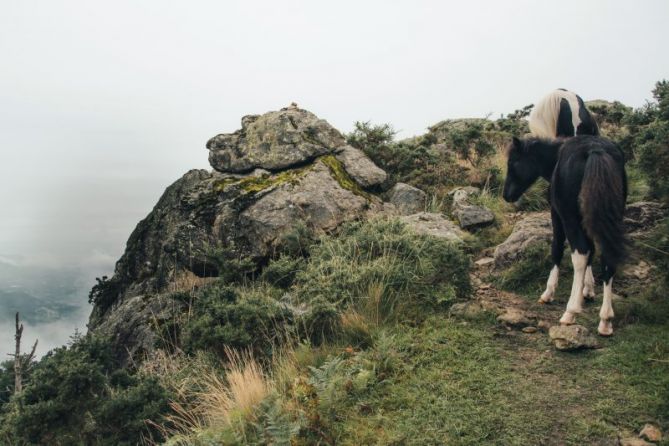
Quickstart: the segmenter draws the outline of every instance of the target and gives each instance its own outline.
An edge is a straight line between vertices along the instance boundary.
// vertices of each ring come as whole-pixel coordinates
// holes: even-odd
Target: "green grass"
[[[434,317],[418,327],[398,327],[395,346],[404,364],[403,371],[391,379],[377,383],[367,395],[349,402],[338,412],[342,422],[334,426],[340,444],[450,444],[467,445],[490,444],[508,445],[545,444],[595,444],[615,439],[617,433],[637,431],[647,421],[657,422],[666,428],[669,422],[669,363],[669,351],[665,340],[669,338],[669,326],[639,324],[625,328],[605,343],[603,350],[561,354],[551,348],[545,335],[502,335],[485,322],[463,324],[456,320]]]

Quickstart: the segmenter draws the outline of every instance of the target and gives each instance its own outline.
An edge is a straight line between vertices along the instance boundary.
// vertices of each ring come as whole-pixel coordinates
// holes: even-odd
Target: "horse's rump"
[[[574,93],[563,89],[559,89],[550,93],[535,105],[529,117],[529,125],[531,133],[537,137],[544,138],[567,137],[578,135],[598,135],[599,131],[596,123],[580,97]]]

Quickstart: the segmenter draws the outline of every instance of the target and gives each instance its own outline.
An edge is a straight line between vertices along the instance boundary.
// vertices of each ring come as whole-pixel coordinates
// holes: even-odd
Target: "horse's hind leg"
[[[609,336],[613,334],[613,326],[612,321],[614,314],[612,303],[613,294],[612,289],[612,282],[615,271],[615,267],[607,262],[602,255],[602,264],[604,265],[603,272],[603,283],[604,281],[603,300],[599,315],[600,317],[600,321],[598,329],[599,334],[603,336]]]
[[[572,250],[571,256],[574,272],[573,282],[570,296],[566,310],[560,320],[560,324],[569,325],[575,323],[576,314],[581,313],[583,309],[583,292],[584,280],[587,267],[590,248],[592,244],[585,235],[580,225],[573,225],[569,226],[565,225],[568,232],[567,234]]]
[[[565,235],[561,220],[556,211],[552,209],[551,214],[553,233],[551,252],[553,266],[550,272],[548,280],[547,279],[546,289],[541,296],[538,302],[541,303],[547,303],[553,301],[554,295],[557,287],[559,275],[559,268],[563,255],[564,249]]]
[[[584,287],[583,292],[585,300],[594,300],[596,295],[595,288],[595,282],[594,277],[592,271],[592,260],[594,256],[595,251],[594,244],[591,248],[588,259],[588,263],[585,274],[584,283]]]

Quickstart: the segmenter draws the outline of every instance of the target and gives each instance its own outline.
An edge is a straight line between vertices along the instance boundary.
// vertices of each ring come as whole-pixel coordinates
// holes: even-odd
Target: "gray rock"
[[[529,326],[533,323],[528,315],[523,311],[517,308],[510,307],[512,308],[507,308],[504,312],[497,317],[497,321],[504,325],[515,328],[521,328]]]
[[[344,137],[324,120],[320,119],[312,113],[293,105],[286,108],[261,115],[250,115],[242,118],[242,129],[230,134],[220,134],[208,140],[207,147],[210,151],[209,160],[212,167],[221,172],[243,173],[259,168],[275,171],[306,163],[323,154],[332,153],[345,144]]]
[[[380,185],[387,180],[387,173],[377,166],[360,150],[349,145],[346,145],[337,152],[336,157],[343,165],[347,173],[359,184],[364,188],[368,188]]]
[[[554,343],[556,349],[563,351],[568,351],[582,349],[599,348],[599,345],[595,337],[591,335],[587,328],[581,325],[556,325],[549,328],[549,336]]]
[[[472,205],[458,204],[452,213],[458,221],[461,228],[466,229],[473,229],[487,226],[494,223],[495,217],[492,211],[482,206]]]
[[[552,226],[549,212],[543,212],[529,215],[515,224],[512,232],[504,242],[496,247],[494,252],[495,264],[498,268],[505,267],[517,260],[528,248],[535,244],[544,244],[549,245],[552,238]]]
[[[443,215],[435,213],[420,212],[420,213],[399,217],[400,220],[417,233],[443,238],[457,242],[461,242],[465,235],[455,223],[443,217]]]
[[[392,187],[388,193],[388,199],[397,209],[400,214],[405,215],[411,215],[422,211],[425,209],[426,193],[419,189],[404,183],[397,183]]]
[[[467,186],[463,187],[459,187],[452,190],[447,194],[452,198],[453,207],[459,204],[469,204],[471,196],[472,197],[480,194],[480,189],[476,187],[472,186]]]
[[[96,328],[96,333],[109,337],[124,365],[128,365],[131,361],[140,362],[146,354],[154,350],[158,335],[153,329],[154,325],[171,320],[183,311],[186,304],[164,295],[142,295],[129,298],[118,304],[114,310]]]
[[[368,200],[345,189],[333,178],[328,167],[318,160],[297,184],[285,183],[272,192],[265,195],[239,214],[239,224],[246,229],[247,239],[257,253],[268,253],[279,235],[284,233],[300,222],[305,222],[312,228],[322,231],[330,231],[342,223],[359,217],[368,206]]]

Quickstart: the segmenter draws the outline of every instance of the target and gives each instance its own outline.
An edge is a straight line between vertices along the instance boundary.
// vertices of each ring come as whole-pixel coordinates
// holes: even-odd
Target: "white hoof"
[[[599,335],[604,336],[611,336],[613,333],[613,326],[612,321],[608,320],[600,320],[599,326],[598,327],[598,331]]]
[[[565,325],[573,325],[576,321],[576,317],[575,313],[566,310],[560,320],[560,324]]]
[[[584,285],[583,294],[585,299],[591,301],[595,300],[596,294],[593,285],[592,289],[588,284]]]
[[[539,303],[544,304],[552,302],[554,300],[553,297],[553,293],[546,290],[541,296],[538,301]]]

